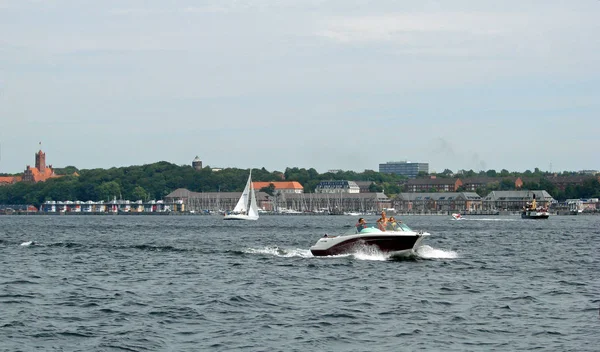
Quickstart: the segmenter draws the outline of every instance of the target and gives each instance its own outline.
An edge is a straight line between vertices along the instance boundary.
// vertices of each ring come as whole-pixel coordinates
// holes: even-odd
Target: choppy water
[[[0,351],[56,350],[61,351],[385,351],[418,350],[461,351],[520,350],[597,351],[600,340],[600,216],[556,217],[540,221],[506,217],[472,218],[458,222],[446,217],[403,217],[413,229],[431,232],[415,257],[397,261],[375,252],[329,258],[313,258],[308,248],[325,233],[340,233],[357,219],[344,216],[263,216],[256,222],[223,222],[220,217],[198,216],[0,216]]]

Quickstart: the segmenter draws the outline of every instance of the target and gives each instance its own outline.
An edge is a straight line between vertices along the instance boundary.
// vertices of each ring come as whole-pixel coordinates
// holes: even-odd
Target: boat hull
[[[259,217],[258,216],[254,216],[239,214],[230,214],[224,216],[223,220],[258,220]]]
[[[549,214],[548,212],[540,211],[525,211],[521,213],[521,217],[524,219],[547,219],[549,218]]]
[[[408,232],[380,232],[382,233],[361,234],[331,237],[324,237],[318,240],[316,244],[309,249],[314,256],[330,256],[353,253],[367,247],[371,247],[381,252],[394,255],[414,252],[424,238],[430,234],[423,233]]]

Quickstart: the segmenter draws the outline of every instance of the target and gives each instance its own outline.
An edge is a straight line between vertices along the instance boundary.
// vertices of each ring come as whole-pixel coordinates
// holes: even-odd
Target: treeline
[[[248,169],[228,168],[213,172],[209,166],[197,171],[189,165],[180,166],[163,161],[146,165],[104,169],[90,169],[78,170],[74,165],[54,170],[62,177],[32,184],[22,182],[0,187],[0,204],[32,204],[38,206],[46,201],[52,200],[109,201],[115,198],[131,200],[160,200],[177,188],[185,188],[197,192],[220,192],[242,191],[248,176]],[[264,168],[252,170],[252,181],[297,181],[304,186],[304,193],[313,193],[319,181],[327,180],[373,181],[369,191],[376,192],[385,192],[388,196],[403,192],[406,177],[370,171],[359,173],[352,171],[329,172],[320,174],[313,168],[308,169],[293,167],[282,172],[278,171],[270,172]],[[600,197],[600,184],[596,177],[591,177],[580,186],[569,186],[562,192],[546,178],[552,175],[537,169],[523,173],[489,170],[476,173],[470,170],[458,175],[447,169],[441,173],[437,173],[435,177],[507,177],[498,184],[492,184],[488,188],[476,190],[479,195],[484,196],[494,190],[514,190],[514,182],[509,178],[520,177],[524,179],[523,189],[542,189],[547,191],[556,199],[583,198]],[[569,176],[577,173],[563,172],[560,176]],[[268,192],[273,189],[262,189]]]
[[[242,191],[246,183],[249,171],[245,169],[228,168],[213,172],[209,166],[197,171],[189,165],[180,166],[164,161],[151,164],[116,168],[79,170],[72,166],[56,169],[56,173],[63,176],[32,184],[21,182],[11,185],[0,187],[0,204],[32,204],[38,206],[48,200],[61,201],[69,200],[92,201],[109,201],[115,198],[131,200],[159,200],[178,188],[184,188],[197,192],[223,192]],[[371,191],[383,191],[397,193],[402,191],[400,183],[407,178],[371,171],[357,173],[352,171],[320,174],[314,169],[295,168],[288,168],[283,172],[277,171],[269,172],[265,168],[252,170],[252,181],[297,181],[303,185],[305,193],[313,193],[320,180],[353,180],[374,181]]]

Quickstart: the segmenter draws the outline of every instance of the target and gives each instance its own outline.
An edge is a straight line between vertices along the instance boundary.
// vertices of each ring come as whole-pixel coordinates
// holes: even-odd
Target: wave
[[[462,218],[461,221],[494,221],[507,222],[520,221],[520,219],[516,219],[498,218]]]

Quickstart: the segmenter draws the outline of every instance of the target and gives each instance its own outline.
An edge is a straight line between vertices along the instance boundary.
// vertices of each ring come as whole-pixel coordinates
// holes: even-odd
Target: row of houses
[[[451,213],[458,212],[468,214],[484,213],[488,214],[503,211],[519,211],[535,198],[539,206],[550,208],[557,212],[571,213],[592,212],[600,212],[600,203],[597,198],[570,200],[558,203],[544,190],[532,191],[493,191],[483,198],[474,192],[416,193],[400,193],[391,198],[382,193],[358,193],[333,195],[324,193],[318,194],[293,193],[271,196],[263,192],[256,192],[260,210],[278,213],[317,213],[340,214],[348,212],[376,213],[382,210],[392,210],[398,213]],[[46,201],[39,209],[30,205],[0,205],[0,214],[23,213],[94,213],[110,213],[114,214],[133,213],[221,213],[234,207],[241,194],[240,192],[211,192],[205,193],[193,192],[186,189],[178,189],[165,197],[165,200],[145,202],[139,201],[114,200],[109,202],[77,201]]]
[[[513,189],[520,190],[526,183],[538,183],[543,179],[547,181],[559,189],[563,191],[569,186],[582,186],[588,180],[596,178],[600,182],[600,176],[580,175],[573,176],[554,176],[541,178],[539,177],[488,177],[462,178],[437,178],[434,176],[428,178],[414,179],[410,179],[405,183],[407,192],[424,192],[432,190],[439,192],[456,192],[461,188],[467,191],[473,192],[479,189],[484,189],[493,186],[498,186],[502,183],[508,183]]]
[[[557,203],[548,192],[541,190],[533,191],[492,191],[484,198],[474,192],[461,192],[401,193],[389,198],[383,193],[340,193],[336,194],[322,193],[283,193],[279,195],[271,196],[263,192],[257,192],[256,196],[259,207],[265,211],[279,212],[283,210],[292,210],[305,213],[328,211],[329,213],[358,212],[378,212],[384,209],[393,209],[397,212],[407,213],[446,212],[463,212],[468,213],[505,211],[519,211],[535,198],[539,206],[550,207]],[[165,201],[170,203],[181,202],[187,210],[198,211],[220,209],[233,209],[242,192],[193,192],[186,189],[178,189],[165,197]]]
[[[109,202],[99,201],[47,201],[41,205],[39,211],[45,213],[154,213],[177,212],[183,212],[186,210],[183,202],[179,201],[172,203],[168,203],[162,200],[144,202],[140,200],[136,201],[122,200],[107,201]]]
[[[524,184],[531,183],[539,184],[542,178],[536,177],[484,177],[462,178],[439,178],[433,176],[426,178],[419,178],[409,179],[399,185],[404,187],[406,192],[410,193],[435,191],[436,192],[475,192],[479,190],[494,187],[499,188],[500,184],[505,184],[510,188],[517,190],[521,190]],[[366,181],[327,180],[329,181],[321,181],[316,187],[314,193],[371,193],[370,188],[374,181]],[[560,176],[544,177],[543,179],[554,185],[558,189],[563,191],[569,186],[582,186],[585,181],[595,178],[600,182],[600,176],[596,175],[577,175],[573,176]],[[275,189],[281,193],[304,193],[303,185],[295,181],[280,181],[278,182],[254,182],[254,187],[256,190],[273,185]]]

